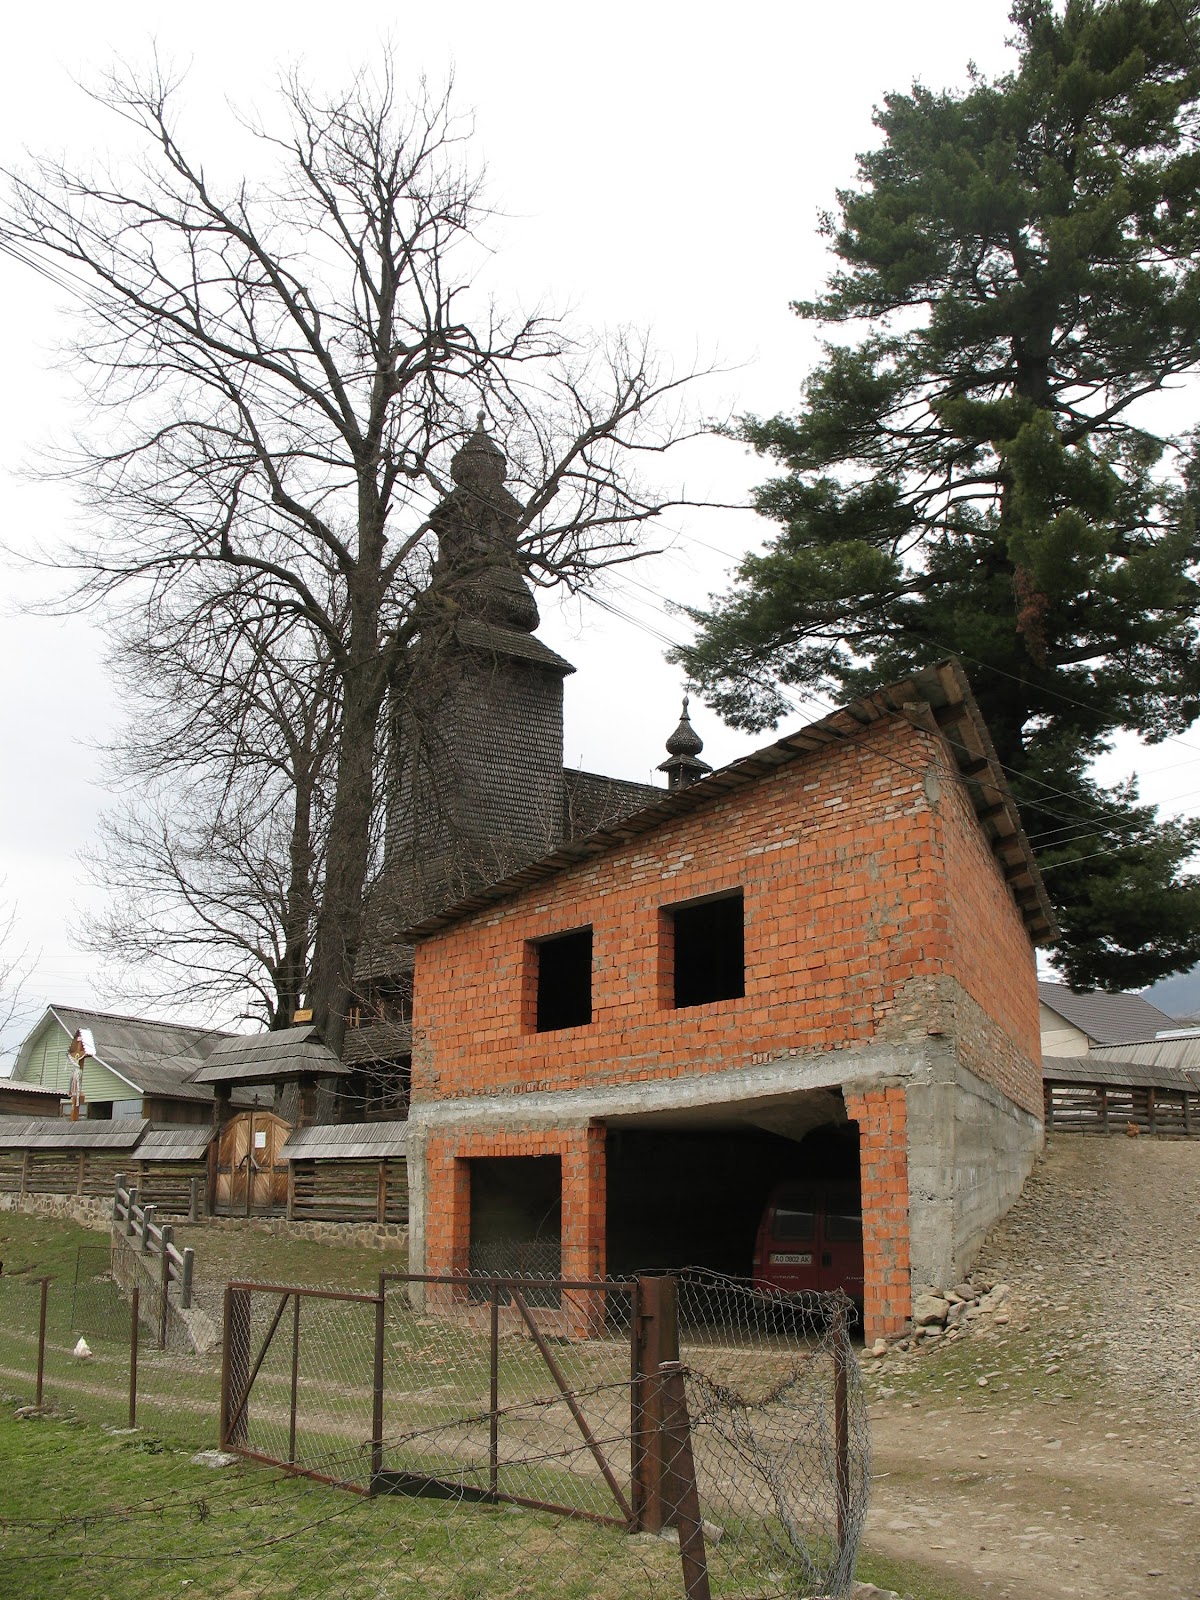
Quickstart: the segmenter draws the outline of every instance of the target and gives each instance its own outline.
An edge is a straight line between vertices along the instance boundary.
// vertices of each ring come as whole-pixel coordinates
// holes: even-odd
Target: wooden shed
[[[288,1218],[408,1224],[407,1124],[402,1122],[369,1122],[365,1123],[318,1125],[295,1131],[281,1151],[288,1164]]]

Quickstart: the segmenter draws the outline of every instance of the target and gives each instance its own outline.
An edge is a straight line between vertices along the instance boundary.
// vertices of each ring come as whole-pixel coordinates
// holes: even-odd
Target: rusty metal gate
[[[843,1296],[773,1297],[730,1282],[713,1284],[686,1274],[621,1282],[384,1273],[374,1293],[232,1283],[226,1291],[221,1410],[222,1447],[369,1495],[397,1494],[451,1502],[506,1503],[630,1531],[675,1530],[688,1600],[708,1595],[707,1519],[723,1526],[722,1561],[753,1546],[755,1563],[789,1565],[805,1576],[806,1592],[831,1592],[849,1576],[865,1510],[869,1468],[864,1405],[847,1330],[850,1303]]]

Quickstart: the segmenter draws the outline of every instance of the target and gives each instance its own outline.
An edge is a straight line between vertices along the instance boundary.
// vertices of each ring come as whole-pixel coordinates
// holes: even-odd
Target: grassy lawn
[[[430,1595],[455,1600],[486,1596],[673,1596],[682,1593],[677,1549],[562,1516],[398,1497],[374,1501],[245,1462],[219,1472],[191,1465],[191,1455],[216,1444],[221,1358],[160,1353],[144,1333],[139,1360],[138,1433],[124,1434],[128,1402],[128,1317],[106,1324],[82,1293],[71,1316],[77,1250],[104,1251],[107,1234],[53,1219],[0,1213],[0,1392],[13,1402],[0,1417],[0,1450],[10,1469],[0,1490],[0,1595],[135,1600],[170,1589],[185,1596]],[[389,1371],[385,1465],[452,1477],[470,1462],[469,1478],[486,1483],[486,1420],[463,1421],[487,1409],[488,1364],[478,1329],[411,1310],[398,1298],[386,1322]],[[356,1303],[303,1301],[297,1458],[303,1465],[360,1483],[366,1478],[373,1309]],[[374,1289],[382,1268],[403,1266],[399,1256],[367,1247],[277,1239],[266,1233],[197,1227],[176,1233],[197,1250],[200,1282],[214,1286],[229,1277]],[[570,1472],[555,1451],[581,1442],[568,1416],[541,1410],[504,1418],[500,1482],[512,1492],[614,1510],[587,1457]],[[557,1357],[578,1392],[600,1389],[586,1404],[610,1444],[619,1477],[626,1476],[627,1347],[618,1339],[582,1346],[554,1340]],[[289,1306],[255,1385],[248,1444],[275,1457],[287,1455],[292,1314]],[[728,1537],[711,1559],[714,1596],[763,1593],[782,1580],[725,1517]],[[500,1402],[553,1387],[527,1339],[504,1337],[499,1368]],[[860,1559],[858,1575],[918,1600],[960,1600],[958,1593],[914,1568],[881,1560],[867,1552]],[[36,1365],[37,1277],[51,1275],[45,1389],[54,1415],[18,1422],[11,1405],[32,1400]],[[254,1351],[278,1300],[264,1294],[254,1298]],[[709,1358],[734,1362],[744,1383],[746,1352],[717,1350]],[[81,1363],[70,1354],[82,1327],[93,1357]]]

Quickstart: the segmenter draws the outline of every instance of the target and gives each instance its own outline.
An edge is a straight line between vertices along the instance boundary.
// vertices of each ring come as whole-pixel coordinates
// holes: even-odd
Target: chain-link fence
[[[702,1274],[598,1283],[470,1277],[445,1280],[385,1275],[378,1293],[231,1284],[225,1292],[224,1344],[201,1352],[177,1339],[156,1347],[154,1305],[133,1324],[129,1289],[100,1250],[81,1254],[74,1282],[52,1284],[46,1296],[41,1380],[46,1407],[92,1419],[124,1437],[132,1394],[146,1450],[166,1439],[175,1489],[163,1482],[154,1539],[161,1539],[163,1506],[173,1507],[185,1556],[227,1548],[227,1528],[217,1542],[208,1507],[245,1530],[275,1502],[279,1525],[237,1534],[245,1557],[232,1587],[248,1597],[310,1591],[279,1579],[285,1544],[304,1526],[336,1527],[340,1582],[311,1592],[443,1595],[448,1600],[493,1596],[688,1596],[753,1600],[843,1593],[849,1583],[867,1501],[866,1413],[847,1329],[848,1303],[825,1295],[787,1300]],[[0,1278],[0,1382],[18,1402],[35,1399],[43,1293],[39,1283]],[[247,1463],[198,1486],[190,1454],[222,1439],[236,1454],[287,1469],[283,1478]],[[4,1559],[31,1560],[44,1518],[20,1531],[0,1516],[0,1593],[53,1594],[53,1587],[4,1587]],[[94,1510],[78,1529],[80,1560],[121,1559],[115,1523],[107,1544],[105,1513]],[[54,1522],[58,1553],[74,1547],[70,1517]],[[124,1508],[126,1528],[150,1517],[149,1502]],[[130,1577],[121,1594],[142,1594]],[[82,1336],[90,1354],[73,1354]]]

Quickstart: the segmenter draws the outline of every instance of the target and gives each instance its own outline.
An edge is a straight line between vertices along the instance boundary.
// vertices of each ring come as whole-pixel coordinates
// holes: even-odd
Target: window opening
[[[682,1008],[744,996],[744,912],[742,891],[735,894],[667,908],[673,928],[674,1007]]]
[[[593,932],[588,928],[538,942],[534,945],[536,964],[536,1031],[543,1032],[589,1024],[592,1019],[592,966]]]

